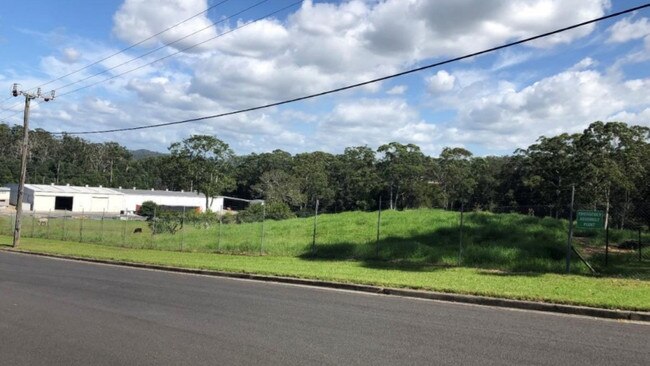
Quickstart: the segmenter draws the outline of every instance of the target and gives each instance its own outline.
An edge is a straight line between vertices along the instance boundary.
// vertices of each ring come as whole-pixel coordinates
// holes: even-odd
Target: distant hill
[[[132,154],[134,160],[140,160],[151,157],[155,157],[159,156],[166,155],[166,154],[158,152],[145,149],[139,149],[137,150],[132,150],[128,151]]]

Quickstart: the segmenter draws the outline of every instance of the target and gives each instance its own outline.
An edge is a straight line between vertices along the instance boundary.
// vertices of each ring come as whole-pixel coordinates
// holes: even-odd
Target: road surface
[[[404,298],[298,286],[165,272],[79,262],[0,252],[0,365],[303,365],[530,365],[650,365],[650,325],[570,316]]]

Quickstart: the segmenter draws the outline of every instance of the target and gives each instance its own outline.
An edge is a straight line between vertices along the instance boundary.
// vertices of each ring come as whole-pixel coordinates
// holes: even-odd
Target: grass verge
[[[385,262],[309,259],[305,258],[270,256],[245,256],[190,252],[172,252],[156,250],[123,248],[89,244],[24,238],[19,249],[33,252],[90,258],[234,272],[286,276],[352,283],[431,290],[436,291],[558,303],[617,309],[650,311],[650,282],[638,279],[620,278],[605,278],[581,275],[566,275],[547,273],[514,273],[459,267],[454,268],[425,265],[413,265]],[[8,236],[0,236],[0,246],[8,247],[12,239]]]

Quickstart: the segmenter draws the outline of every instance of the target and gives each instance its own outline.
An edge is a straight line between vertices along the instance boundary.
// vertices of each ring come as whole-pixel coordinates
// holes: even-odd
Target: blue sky
[[[642,1],[576,0],[525,0],[505,1],[457,0],[307,1],[261,21],[251,22],[295,1],[269,0],[230,19],[226,18],[255,4],[260,0],[231,0],[130,50],[46,86],[45,90],[55,89],[60,96],[52,103],[34,103],[31,121],[33,127],[54,131],[77,131],[149,125],[231,111],[339,87],[502,44],[642,4]],[[85,136],[94,142],[116,141],[132,149],[143,148],[165,152],[169,144],[194,134],[213,134],[230,144],[238,154],[284,149],[293,153],[320,150],[338,153],[348,146],[366,145],[374,147],[393,141],[418,144],[429,155],[437,155],[444,146],[464,146],[478,155],[505,154],[534,142],[540,135],[579,132],[595,120],[618,120],[650,127],[650,10],[644,10],[551,38],[347,92],[257,112],[177,126],[132,132]],[[155,2],[141,0],[49,1],[28,0],[3,4],[0,14],[0,82],[6,85],[7,97],[0,97],[0,121],[12,124],[22,123],[22,102],[8,97],[11,84],[17,81],[26,90],[86,66],[221,2],[214,0],[162,0]],[[175,40],[175,44],[133,61],[128,61]],[[216,38],[190,50],[182,49],[212,38]],[[178,51],[183,51],[156,63],[149,63]],[[205,30],[181,40],[177,39],[201,29]]]

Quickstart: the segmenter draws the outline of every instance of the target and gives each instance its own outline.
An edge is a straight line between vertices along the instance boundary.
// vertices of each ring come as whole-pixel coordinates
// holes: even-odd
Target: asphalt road
[[[0,365],[257,365],[418,365],[561,365],[650,365],[650,325],[385,296],[288,285],[162,272],[61,260],[0,252]]]

